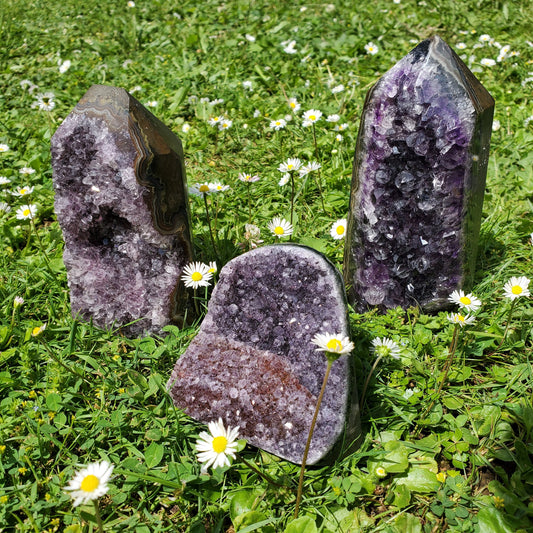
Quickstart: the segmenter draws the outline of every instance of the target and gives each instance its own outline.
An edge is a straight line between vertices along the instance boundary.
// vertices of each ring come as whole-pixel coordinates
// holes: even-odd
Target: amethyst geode
[[[436,36],[421,43],[384,75],[367,94],[355,155],[344,265],[344,273],[350,300],[360,312],[376,305],[381,311],[399,306],[404,307],[419,305],[429,312],[447,307],[447,298],[453,290],[468,286],[474,271],[488,159],[494,100],[459,58],[442,39]]]
[[[160,333],[162,325],[182,322],[185,298],[180,278],[183,268],[191,259],[191,248],[186,181],[181,142],[169,129],[123,89],[99,85],[93,85],[57,130],[52,139],[52,159],[56,214],[65,239],[64,262],[67,270],[72,312],[102,327],[121,326],[128,335]]]
[[[220,417],[231,426],[239,426],[241,436],[251,444],[296,463],[301,462],[309,429],[326,368],[326,357],[310,342],[316,333],[336,333],[348,336],[347,314],[342,280],[337,270],[324,256],[309,248],[297,245],[286,244],[259,248],[234,259],[221,270],[220,279],[212,294],[207,315],[198,334],[177,362],[167,386],[175,404],[195,419],[207,423]],[[334,446],[344,432],[344,444],[348,447],[359,435],[359,411],[352,358],[343,356],[333,364],[312,442],[308,463],[315,463],[334,451]]]

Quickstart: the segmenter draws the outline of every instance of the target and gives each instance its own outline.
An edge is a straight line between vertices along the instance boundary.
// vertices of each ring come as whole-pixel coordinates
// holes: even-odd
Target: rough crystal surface
[[[191,257],[186,180],[181,142],[170,130],[123,89],[95,84],[83,97],[57,130],[52,139],[52,160],[55,195],[55,210],[65,239],[64,260],[68,275],[72,312],[102,327],[121,326],[127,334],[159,333],[163,325],[182,321],[184,298],[179,282],[182,270]]]
[[[347,315],[342,280],[334,266],[318,252],[303,246],[287,244],[259,248],[234,259],[221,270],[220,279],[212,294],[207,315],[198,334],[178,361],[167,385],[175,404],[194,418],[205,423],[220,417],[231,426],[240,426],[240,434],[254,445],[296,463],[301,462],[307,436],[326,368],[326,357],[310,342],[315,334],[327,332],[348,335]],[[311,465],[328,455],[345,430],[345,444],[351,443],[359,434],[359,418],[353,359],[343,356],[333,364],[308,458]]]
[[[436,36],[421,43],[382,77],[367,95],[355,156],[344,268],[350,301],[361,311],[374,306],[383,310],[400,306],[420,305],[427,310],[436,310],[446,306],[449,293],[468,284],[474,268],[488,158],[494,100],[446,43]]]

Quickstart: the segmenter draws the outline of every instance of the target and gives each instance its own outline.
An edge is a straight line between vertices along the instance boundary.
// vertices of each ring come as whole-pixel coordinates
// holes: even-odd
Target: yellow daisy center
[[[523,291],[522,287],[518,285],[514,285],[511,290],[512,293],[516,295],[518,295],[522,293]]]
[[[282,123],[280,121],[276,121],[275,125],[276,124],[278,126]]]
[[[209,186],[205,184],[203,184],[199,187],[199,191],[202,192],[208,192],[209,190]]]
[[[282,226],[278,226],[274,228],[274,233],[277,235],[282,235],[284,234],[284,230]]]
[[[41,327],[35,327],[34,329],[33,327],[32,334],[33,336],[37,336],[41,331]]]
[[[344,226],[340,225],[338,227],[337,225],[336,232],[339,236],[340,235],[344,234],[345,228],[344,230]]]
[[[82,491],[87,492],[93,492],[97,489],[100,484],[100,480],[94,475],[87,475],[83,480],[80,487]]]
[[[29,210],[31,209],[26,209],[24,210],[23,211],[23,216],[30,216],[31,211]]]
[[[385,469],[382,467],[378,467],[376,470],[376,474],[379,476],[384,476],[386,473]]]
[[[289,104],[292,109],[294,109],[296,106],[297,105],[293,102],[292,102]]]
[[[224,452],[227,446],[228,441],[227,441],[226,437],[222,436],[218,436],[213,439],[212,444],[213,449],[216,453],[220,453]]]
[[[327,345],[326,345],[329,351],[336,352],[342,350],[342,344],[338,339],[334,338],[328,341]]]
[[[464,305],[470,305],[472,303],[470,298],[466,297],[468,296],[464,296],[459,299],[459,301]]]
[[[287,167],[288,170],[292,170],[294,166],[293,164],[288,164]]]
[[[25,193],[26,195],[27,190],[26,188],[22,188],[21,190],[20,188],[20,193],[24,195]]]
[[[191,275],[191,279],[196,282],[199,281],[200,281],[203,279],[203,275],[199,272],[195,272]]]
[[[465,317],[463,315],[459,314],[458,314],[456,318],[457,321],[459,322],[463,322],[465,321]]]
[[[315,121],[316,119],[316,115],[310,115],[309,118],[310,120]]]

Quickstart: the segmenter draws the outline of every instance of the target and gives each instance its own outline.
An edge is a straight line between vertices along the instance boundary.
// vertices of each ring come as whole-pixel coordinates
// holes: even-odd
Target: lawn
[[[533,275],[533,5],[532,1],[443,0],[312,3],[231,0],[227,2],[151,1],[4,0],[0,12],[0,307],[0,531],[69,532],[93,531],[274,532],[422,532],[455,531],[491,533],[533,532],[533,307],[530,297],[509,298],[503,288],[510,278]],[[195,446],[203,427],[174,407],[164,387],[174,365],[198,331],[199,322],[182,330],[170,325],[161,337],[127,338],[118,330],[105,331],[71,316],[61,229],[55,217],[50,154],[50,136],[93,83],[123,87],[182,138],[189,186],[219,182],[223,187],[208,197],[189,195],[196,258],[206,264],[218,258],[218,268],[252,246],[280,241],[268,228],[273,217],[291,218],[291,186],[278,168],[290,158],[321,165],[295,184],[292,241],[318,249],[342,270],[343,240],[331,237],[332,226],[347,216],[355,144],[365,95],[372,84],[420,41],[437,33],[455,50],[493,96],[496,106],[474,285],[469,289],[482,303],[473,323],[459,329],[445,312],[429,315],[415,308],[349,315],[359,390],[367,389],[362,407],[363,440],[358,451],[331,464],[306,468],[298,521],[293,520],[300,467],[244,444],[233,464],[202,473]],[[82,467],[105,460],[114,467],[107,491],[97,500],[77,505],[66,489]],[[372,347],[376,338],[394,341],[392,354]],[[314,110],[323,114],[311,127],[303,125],[304,113]],[[212,285],[198,302],[204,310]]]

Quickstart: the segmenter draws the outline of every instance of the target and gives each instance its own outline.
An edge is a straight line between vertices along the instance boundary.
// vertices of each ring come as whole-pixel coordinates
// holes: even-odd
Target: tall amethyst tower
[[[52,139],[52,160],[55,195],[55,208],[65,241],[64,260],[68,275],[72,312],[102,327],[122,327],[127,334],[159,333],[165,324],[182,322],[185,309],[184,287],[180,282],[181,272],[192,256],[183,152],[180,140],[160,121],[123,89],[95,84],[87,92],[57,130]]]
[[[381,78],[367,94],[355,154],[344,264],[344,273],[350,300],[360,312],[376,305],[382,311],[399,306],[404,307],[419,305],[429,312],[446,307],[448,297],[453,290],[468,286],[474,271],[488,159],[494,100],[461,60],[441,38],[434,36],[418,45]]]

